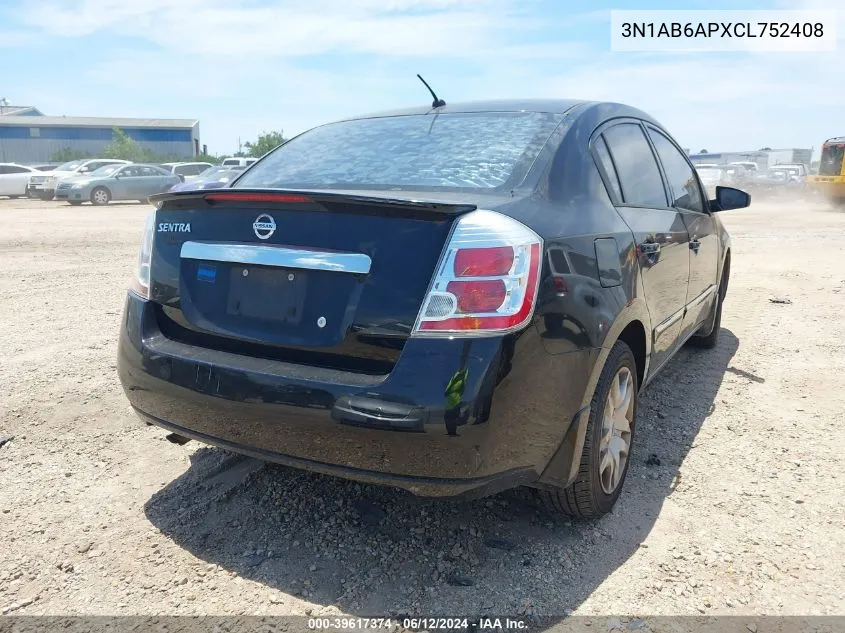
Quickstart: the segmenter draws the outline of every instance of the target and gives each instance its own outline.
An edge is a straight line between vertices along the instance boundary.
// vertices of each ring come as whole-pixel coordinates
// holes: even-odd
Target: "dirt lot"
[[[132,272],[146,207],[136,204],[74,208],[52,203],[0,200],[0,433],[16,437],[0,449],[0,605],[3,613],[28,614],[475,614],[845,614],[845,389],[845,214],[819,206],[767,205],[722,215],[733,237],[733,267],[720,347],[711,351],[683,350],[641,399],[638,437],[626,489],[617,510],[597,523],[574,523],[544,513],[526,490],[466,503],[420,500],[403,493],[265,465],[193,443],[180,447],[164,441],[165,431],[143,425],[130,411],[115,374],[116,340],[124,292]]]

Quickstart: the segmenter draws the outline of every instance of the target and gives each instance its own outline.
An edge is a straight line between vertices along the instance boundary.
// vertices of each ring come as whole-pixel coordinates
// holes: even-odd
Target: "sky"
[[[738,8],[734,0],[667,2],[528,0],[140,0],[4,0],[0,6],[0,95],[15,105],[32,105],[49,115],[199,119],[201,140],[213,154],[229,154],[264,131],[283,130],[287,137],[329,121],[365,113],[430,104],[432,99],[415,75],[420,72],[447,103],[506,98],[571,98],[622,102],[640,108],[661,122],[683,146],[693,150],[734,151],[773,147],[818,147],[827,138],[845,134],[845,8],[839,12],[837,52],[725,53],[635,53],[610,51],[610,9],[759,9],[837,8],[838,0],[752,0]]]

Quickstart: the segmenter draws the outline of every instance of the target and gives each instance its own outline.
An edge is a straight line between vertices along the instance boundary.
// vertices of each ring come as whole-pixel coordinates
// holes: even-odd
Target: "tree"
[[[260,157],[284,143],[286,139],[283,137],[283,133],[280,129],[279,131],[266,132],[261,134],[255,142],[245,142],[244,147],[247,156],[254,157]]]
[[[74,150],[68,147],[62,149],[51,154],[50,159],[51,162],[58,162],[62,163],[80,159],[89,158],[91,154],[78,150]]]
[[[113,128],[113,141],[103,149],[102,153],[103,157],[107,158],[125,160],[136,162],[154,162],[158,157],[151,151],[141,145],[120,128]]]

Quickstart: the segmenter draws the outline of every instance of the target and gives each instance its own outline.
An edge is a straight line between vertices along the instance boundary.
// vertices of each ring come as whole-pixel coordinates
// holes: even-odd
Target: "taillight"
[[[150,293],[151,261],[155,228],[155,212],[151,212],[147,217],[138,258],[137,270],[131,288],[134,293],[145,299],[149,299]]]
[[[542,239],[528,227],[509,217],[493,211],[476,210],[459,219],[441,260],[414,329],[414,335],[435,335],[439,336],[499,334],[517,330],[529,322],[534,310],[540,274]]]

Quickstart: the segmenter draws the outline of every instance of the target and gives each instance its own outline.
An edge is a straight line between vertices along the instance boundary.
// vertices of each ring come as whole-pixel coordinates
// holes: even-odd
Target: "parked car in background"
[[[126,165],[107,165],[86,175],[63,179],[57,187],[55,194],[57,200],[66,200],[72,205],[78,205],[88,201],[95,205],[105,205],[114,200],[137,200],[145,204],[149,195],[165,192],[175,184],[181,182],[180,178],[155,165],[143,164],[128,164]]]
[[[11,198],[26,196],[30,177],[39,171],[35,168],[13,163],[0,163],[0,196],[7,196]]]
[[[800,197],[806,193],[806,177],[801,176],[800,171],[792,166],[778,165],[767,170],[759,172],[753,181],[749,184],[748,189],[752,194],[764,199],[769,198]]]
[[[37,163],[33,164],[30,164],[26,166],[31,167],[36,170],[46,172],[55,170],[60,163]]]
[[[183,181],[198,177],[200,174],[213,166],[211,163],[203,162],[173,162],[160,164],[159,166],[164,169],[175,175],[182,177]]]
[[[225,186],[244,171],[246,168],[242,166],[238,167],[225,167],[219,166],[208,169],[197,177],[190,180],[186,180],[171,187],[170,192],[181,191],[200,190],[220,188]]]
[[[234,157],[224,158],[220,166],[240,166],[245,167],[251,165],[257,161],[257,158]]]
[[[718,186],[724,186],[728,184],[728,170],[726,166],[715,164],[696,164],[695,169],[710,198],[715,198],[715,188]]]
[[[688,340],[709,349],[717,346],[731,263],[731,243],[719,212],[748,206],[748,194],[727,186],[708,200],[688,156],[666,130],[644,112],[621,104],[551,100],[453,104],[359,117],[311,129],[275,149],[222,190],[154,195],[120,329],[117,370],[128,399],[144,420],[169,430],[177,444],[188,438],[297,468],[405,489],[422,496],[482,496],[520,485],[535,486],[550,508],[580,517],[598,517],[610,511],[621,491],[636,440],[638,395]]]
[[[756,162],[750,161],[736,161],[728,164],[734,166],[740,166],[744,168],[749,172],[753,174],[760,171],[759,166]]]
[[[46,200],[53,199],[58,183],[63,179],[91,173],[105,166],[118,164],[123,165],[130,164],[130,161],[114,159],[83,159],[66,162],[44,175],[31,175],[27,191],[28,195]]]

